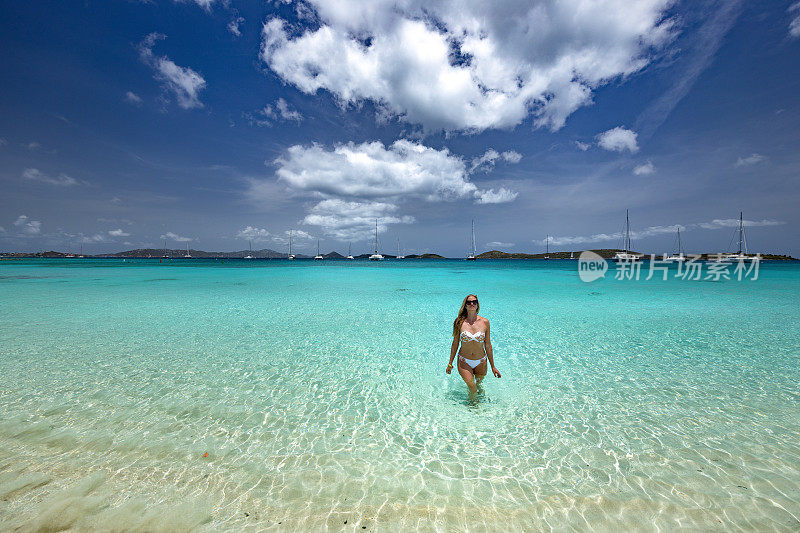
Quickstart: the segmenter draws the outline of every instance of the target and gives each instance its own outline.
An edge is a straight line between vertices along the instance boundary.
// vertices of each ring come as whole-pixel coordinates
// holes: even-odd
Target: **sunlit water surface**
[[[81,260],[0,261],[0,529],[277,530],[410,530],[672,529],[794,531],[800,530],[800,266],[782,263],[762,264],[758,281],[617,280],[579,281],[574,261],[327,261]],[[487,377],[475,402],[458,374],[445,375],[453,318],[468,291],[479,295],[482,315],[491,320],[495,362],[503,378]]]

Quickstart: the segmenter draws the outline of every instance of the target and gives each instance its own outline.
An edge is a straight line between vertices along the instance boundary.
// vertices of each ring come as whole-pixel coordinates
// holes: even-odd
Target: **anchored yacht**
[[[374,246],[375,250],[374,254],[373,254],[369,256],[369,260],[377,261],[378,260],[383,260],[384,256],[378,253],[377,229],[377,218],[375,223]]]
[[[729,262],[748,261],[752,261],[756,259],[755,257],[747,254],[747,247],[745,233],[743,227],[743,214],[740,210],[740,221],[738,231],[739,236],[738,241],[738,249],[737,253],[720,254],[716,261],[721,262]]]
[[[663,261],[687,261],[682,250],[681,244],[680,231],[680,227],[678,227],[677,231],[678,249],[677,253],[674,253],[668,256],[664,254]]]
[[[616,253],[612,259],[614,262],[632,262],[640,260],[641,256],[630,252],[631,245],[630,236],[630,227],[628,211],[626,208],[626,231],[623,244],[624,251]]]
[[[466,258],[466,260],[476,260],[476,248],[475,241],[474,222],[474,218],[472,221],[472,251]]]

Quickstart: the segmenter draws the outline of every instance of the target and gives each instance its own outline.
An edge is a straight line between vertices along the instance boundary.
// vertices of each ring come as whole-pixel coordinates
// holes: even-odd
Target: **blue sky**
[[[630,209],[634,249],[647,252],[673,251],[678,225],[688,252],[728,250],[735,218],[744,210],[750,251],[799,254],[800,142],[800,3],[720,1],[672,2],[664,0],[576,2],[440,2],[435,7],[415,1],[242,2],[156,0],[92,2],[2,2],[0,84],[0,251],[77,250],[99,253],[146,247],[238,250],[248,247],[285,250],[290,228],[299,252],[314,252],[319,237],[322,250],[369,252],[376,217],[382,250],[393,254],[399,237],[405,254],[432,251],[455,257],[468,253],[470,220],[475,219],[478,250],[541,252],[548,233],[556,250],[620,247],[626,209]]]

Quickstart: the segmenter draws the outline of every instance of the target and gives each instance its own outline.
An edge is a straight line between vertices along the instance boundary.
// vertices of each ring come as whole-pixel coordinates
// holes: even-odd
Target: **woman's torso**
[[[468,359],[481,359],[485,354],[485,330],[486,332],[485,320],[480,317],[470,326],[466,321],[462,323],[460,336],[459,334],[460,344],[459,355]]]

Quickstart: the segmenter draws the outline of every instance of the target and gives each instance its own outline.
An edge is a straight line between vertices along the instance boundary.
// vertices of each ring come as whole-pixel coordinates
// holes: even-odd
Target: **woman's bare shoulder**
[[[484,317],[480,316],[478,317],[488,329],[489,326],[489,320]]]

